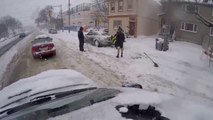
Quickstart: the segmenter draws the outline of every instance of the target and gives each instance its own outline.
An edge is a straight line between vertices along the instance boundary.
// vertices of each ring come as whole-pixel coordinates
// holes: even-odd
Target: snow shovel
[[[159,67],[159,65],[150,58],[149,56],[147,56],[149,55],[144,52],[145,55],[153,62],[154,66],[155,67]]]

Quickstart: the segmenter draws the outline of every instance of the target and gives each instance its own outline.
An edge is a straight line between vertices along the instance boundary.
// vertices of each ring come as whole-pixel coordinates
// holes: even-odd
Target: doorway
[[[131,36],[135,35],[135,22],[129,22],[129,33]]]

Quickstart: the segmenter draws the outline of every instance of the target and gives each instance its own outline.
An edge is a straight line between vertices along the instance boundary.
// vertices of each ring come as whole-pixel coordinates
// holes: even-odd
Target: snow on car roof
[[[35,39],[46,38],[50,37],[44,34],[43,35],[39,35],[35,37]]]

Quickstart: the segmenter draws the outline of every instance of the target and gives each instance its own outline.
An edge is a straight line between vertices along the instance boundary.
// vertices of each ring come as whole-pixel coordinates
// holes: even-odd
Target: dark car
[[[98,47],[111,46],[112,44],[111,38],[108,34],[108,33],[96,31],[91,30],[91,31],[88,32],[85,36],[85,42],[88,43],[89,43]]]
[[[40,35],[36,37],[32,42],[32,54],[34,58],[43,58],[45,56],[55,56],[56,54],[56,50],[55,46],[53,42],[53,39],[48,36],[44,35]]]
[[[26,34],[24,33],[20,33],[19,36],[19,38],[22,38],[26,37]]]
[[[53,34],[57,34],[57,30],[55,29],[49,29],[49,33]]]

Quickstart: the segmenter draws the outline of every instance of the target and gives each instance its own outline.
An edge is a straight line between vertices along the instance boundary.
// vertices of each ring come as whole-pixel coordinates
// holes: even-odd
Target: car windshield
[[[28,103],[11,109],[6,112],[10,116],[0,117],[2,120],[10,119],[11,120],[15,120],[19,119],[24,120],[45,120],[49,118],[53,118],[70,112],[95,104],[108,100],[116,96],[116,95],[121,92],[119,90],[102,88],[98,89],[89,88],[87,89],[81,90],[79,89],[74,91],[70,91],[59,93],[54,94],[56,99],[52,100],[47,100],[47,97],[46,97],[42,99],[35,98],[38,99],[31,102],[33,103]],[[19,114],[18,110],[19,111],[26,114]],[[41,109],[37,108],[38,106],[39,104]],[[52,96],[53,94],[49,95],[47,96]],[[1,112],[0,116],[1,116],[2,112]],[[56,104],[57,102],[57,105],[53,105]]]
[[[32,105],[32,101],[41,100],[48,104],[56,105],[64,103],[52,102],[63,98],[55,99],[57,95],[51,95],[62,91],[67,86],[74,86],[70,91],[90,87],[95,87],[98,89],[113,89],[122,91],[112,99],[101,102],[105,106],[87,105],[92,102],[85,101],[82,108],[78,110],[68,111],[69,116],[63,116],[58,119],[62,119],[93,120],[141,119],[132,116],[142,116],[146,113],[151,115],[146,119],[153,120],[164,119],[168,118],[171,120],[208,120],[213,118],[213,27],[213,0],[0,0],[0,112],[0,117],[22,114],[41,107],[43,104]],[[37,111],[45,114],[39,114],[41,118],[49,112],[49,107],[47,111]],[[8,111],[1,115],[1,111],[17,108],[8,112],[13,114],[7,114]],[[44,91],[53,91],[51,94],[39,94]],[[142,103],[150,107],[141,110]],[[34,113],[25,115],[31,119]],[[16,108],[21,105],[25,105],[25,102],[28,105]],[[136,105],[137,110],[133,107],[130,105]],[[143,95],[144,90],[149,93]],[[94,114],[89,112],[95,110]],[[91,96],[86,96],[89,100]],[[154,110],[159,110],[156,114]]]

